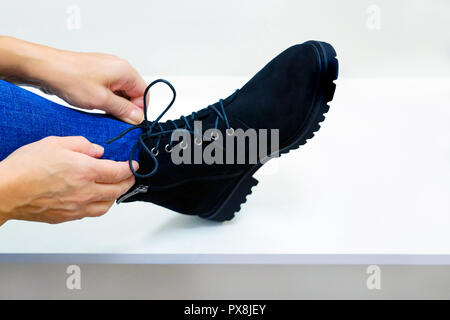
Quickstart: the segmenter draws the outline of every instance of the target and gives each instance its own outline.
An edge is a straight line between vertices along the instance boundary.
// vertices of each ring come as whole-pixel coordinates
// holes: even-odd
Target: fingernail
[[[133,160],[132,162],[134,170],[137,171],[139,168],[139,163],[138,162]]]
[[[101,146],[97,144],[92,144],[96,155],[102,155],[104,152],[104,148]]]
[[[136,124],[140,124],[144,119],[144,116],[143,111],[137,108],[134,108],[131,112],[128,118],[130,121]]]

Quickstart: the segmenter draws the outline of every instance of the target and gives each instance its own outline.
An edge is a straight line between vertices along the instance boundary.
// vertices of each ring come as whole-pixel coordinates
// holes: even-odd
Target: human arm
[[[39,88],[48,94],[55,94],[70,104],[87,110],[98,109],[103,111],[131,124],[137,124],[143,121],[143,95],[146,86],[145,82],[133,67],[126,61],[113,55],[94,53],[76,52],[61,50],[9,37],[0,36],[0,78],[12,83],[30,85]]]
[[[82,137],[49,137],[20,148],[0,163],[0,225],[11,219],[57,223],[89,217],[99,216],[107,212],[117,198],[127,191],[134,183],[134,177],[129,169],[127,162],[116,162],[108,160],[99,159],[103,154],[103,148],[90,142]],[[138,169],[138,164],[134,162],[134,168]]]

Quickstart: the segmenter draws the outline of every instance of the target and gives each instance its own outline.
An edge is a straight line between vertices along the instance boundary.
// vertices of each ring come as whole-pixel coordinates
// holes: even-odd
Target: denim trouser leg
[[[22,146],[39,140],[48,136],[84,136],[90,141],[106,148],[103,158],[120,161],[127,160],[131,149],[137,140],[141,130],[134,130],[122,138],[108,145],[104,142],[114,137],[131,126],[113,118],[102,114],[93,114],[67,108],[7,82],[0,80],[0,161]]]

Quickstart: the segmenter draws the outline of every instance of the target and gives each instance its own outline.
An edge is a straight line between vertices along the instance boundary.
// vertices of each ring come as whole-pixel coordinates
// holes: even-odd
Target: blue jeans
[[[104,114],[94,114],[80,111],[65,107],[7,82],[0,80],[0,161],[20,147],[39,140],[48,136],[83,136],[93,143],[99,144],[105,148],[104,159],[123,161],[128,160],[129,154],[132,147],[136,142],[141,130],[134,130],[108,146],[105,142],[132,126]]]

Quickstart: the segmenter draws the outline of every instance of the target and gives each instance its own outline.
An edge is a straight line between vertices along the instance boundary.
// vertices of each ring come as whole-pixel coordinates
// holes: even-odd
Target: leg
[[[0,161],[22,146],[39,140],[48,136],[84,136],[91,142],[105,147],[105,152],[103,158],[119,161],[127,160],[131,148],[137,140],[140,133],[139,129],[133,131],[110,145],[106,145],[106,141],[132,126],[106,115],[89,113],[67,108],[7,82],[0,80]]]

